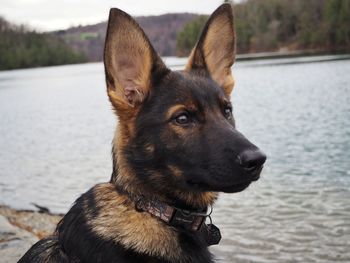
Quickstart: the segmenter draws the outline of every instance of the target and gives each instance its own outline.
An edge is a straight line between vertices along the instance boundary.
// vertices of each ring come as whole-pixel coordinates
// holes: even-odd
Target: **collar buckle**
[[[186,210],[175,208],[174,211],[173,215],[169,222],[171,225],[176,226],[181,226],[185,228],[186,229],[193,231],[198,231],[204,223],[207,216],[206,212],[194,212]]]

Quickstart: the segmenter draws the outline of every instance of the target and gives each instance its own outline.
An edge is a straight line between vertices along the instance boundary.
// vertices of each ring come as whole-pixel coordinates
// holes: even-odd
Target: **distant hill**
[[[136,20],[141,26],[150,39],[154,47],[161,56],[176,56],[176,47],[177,33],[182,30],[185,24],[197,18],[198,15],[187,13],[177,13],[175,14],[166,14],[157,16],[135,17]],[[77,51],[85,53],[90,61],[102,61],[103,51],[107,22],[102,22],[94,25],[73,27],[66,30],[63,30],[52,32],[52,34],[59,37],[64,40],[65,43]]]

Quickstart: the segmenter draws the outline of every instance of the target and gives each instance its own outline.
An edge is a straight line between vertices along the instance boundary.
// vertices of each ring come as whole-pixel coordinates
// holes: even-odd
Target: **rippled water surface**
[[[237,84],[232,98],[237,125],[241,131],[267,153],[268,160],[261,179],[244,192],[231,195],[222,195],[214,209],[212,221],[221,228],[223,239],[219,246],[212,248],[220,262],[350,262],[350,60],[315,62],[283,59],[279,64],[278,60],[259,62],[239,62],[233,68]],[[66,212],[72,202],[83,192],[96,183],[108,181],[111,171],[110,146],[116,121],[106,96],[102,64],[78,65],[0,72],[0,202],[19,208],[33,208],[32,202],[45,206],[56,212]],[[168,64],[180,65],[183,60],[169,59]]]

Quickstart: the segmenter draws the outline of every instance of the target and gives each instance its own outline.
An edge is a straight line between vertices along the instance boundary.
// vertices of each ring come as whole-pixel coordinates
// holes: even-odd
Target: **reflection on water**
[[[232,100],[238,128],[268,154],[268,160],[262,178],[243,193],[221,196],[214,209],[213,220],[221,229],[223,237],[222,243],[212,249],[222,262],[350,262],[350,130],[350,60],[315,63],[276,65],[275,61],[266,61],[262,67],[258,62],[239,62],[234,68],[237,83]],[[0,202],[19,208],[32,208],[31,201],[46,206],[57,212],[65,212],[76,197],[96,183],[109,180],[111,170],[110,145],[116,121],[106,96],[102,64],[80,65],[0,72]],[[175,66],[184,63],[173,58],[167,61]]]

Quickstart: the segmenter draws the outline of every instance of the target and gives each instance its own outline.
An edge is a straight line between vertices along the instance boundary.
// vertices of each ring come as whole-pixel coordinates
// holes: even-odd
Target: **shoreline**
[[[312,50],[297,50],[293,51],[279,51],[265,52],[247,53],[237,54],[235,60],[237,62],[254,61],[258,61],[280,59],[290,59],[303,57],[324,56],[343,56],[349,59],[350,51],[346,50],[342,51],[334,51]],[[103,63],[103,61],[88,61],[81,63],[71,63],[45,66],[23,67],[11,69],[0,69],[0,72],[5,72],[19,70],[35,69],[55,67],[64,66],[71,66],[78,65],[99,63]],[[167,56],[161,58],[165,61],[170,58],[175,58],[184,61],[181,64],[167,65],[168,67],[176,69],[180,67],[182,68],[186,65],[188,57]]]
[[[258,60],[274,59],[289,58],[303,57],[318,56],[330,56],[345,55],[349,55],[350,53],[350,52],[345,50],[344,51],[338,50],[340,51],[320,50],[284,50],[280,51],[262,52],[236,54],[236,61]]]
[[[24,210],[17,210],[5,205],[0,205],[0,257],[3,263],[17,262],[30,247],[40,239],[53,233],[57,224],[63,215],[50,213],[49,211],[43,212],[44,211]]]

